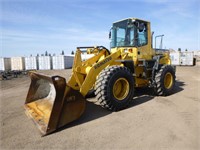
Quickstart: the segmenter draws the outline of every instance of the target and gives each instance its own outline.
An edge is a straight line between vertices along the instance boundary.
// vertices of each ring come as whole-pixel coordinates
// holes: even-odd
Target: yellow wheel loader
[[[95,90],[95,94],[101,105],[103,107],[112,111],[117,111],[126,108],[132,100],[134,96],[134,89],[138,87],[153,87],[157,96],[165,96],[172,93],[175,83],[175,69],[170,65],[171,63],[168,51],[164,50],[152,49],[152,38],[153,34],[151,33],[150,22],[134,18],[129,18],[113,23],[112,29],[109,35],[111,39],[111,51],[102,46],[88,47],[78,47],[75,56],[71,75],[70,79],[66,82],[65,78],[58,76],[48,76],[34,72],[30,72],[31,84],[26,99],[25,106],[26,114],[31,117],[40,130],[42,135],[46,135],[67,124],[79,118],[83,114],[86,103],[86,96],[91,90]],[[94,56],[82,62],[81,54],[85,52],[88,54],[93,54]]]

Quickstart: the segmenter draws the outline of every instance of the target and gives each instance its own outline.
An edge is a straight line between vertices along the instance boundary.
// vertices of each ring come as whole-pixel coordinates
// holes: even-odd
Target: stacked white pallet
[[[39,70],[48,70],[52,69],[52,64],[51,60],[52,60],[50,56],[39,56],[38,58],[38,62]]]
[[[0,71],[7,71],[11,69],[11,62],[10,58],[4,58],[0,57]]]
[[[180,65],[180,52],[178,51],[176,52],[170,52],[171,64],[172,65]]]
[[[193,50],[194,56],[200,57],[200,51],[196,50],[194,52]]]
[[[190,65],[188,66],[194,65],[194,56],[193,52],[181,52],[180,59],[180,65],[186,66],[184,65]]]
[[[53,69],[63,69],[72,68],[74,57],[75,56],[68,56],[60,55],[58,56],[52,56],[52,65]]]
[[[90,54],[84,53],[82,54],[81,55],[82,61],[84,61],[94,56],[94,54]]]
[[[38,68],[38,61],[37,57],[32,56],[30,57],[25,57],[25,69],[28,70],[33,70],[33,69],[37,70]]]
[[[67,56],[66,57],[66,63],[65,61],[66,68],[72,68],[74,60],[74,56],[69,55]]]
[[[11,70],[24,70],[25,68],[25,62],[24,57],[11,57]]]

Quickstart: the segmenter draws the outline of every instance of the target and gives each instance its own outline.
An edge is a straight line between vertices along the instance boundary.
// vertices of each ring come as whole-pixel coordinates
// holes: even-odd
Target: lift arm
[[[75,55],[73,69],[71,77],[68,82],[67,85],[76,90],[79,90],[82,95],[85,96],[95,83],[97,77],[102,70],[108,66],[116,64],[119,64],[119,62],[114,61],[121,56],[121,52],[120,50],[113,53],[109,55],[109,54],[106,49],[99,49],[94,47],[92,51],[94,52],[95,56],[92,57],[85,61],[82,61],[81,58],[81,51],[78,47]]]

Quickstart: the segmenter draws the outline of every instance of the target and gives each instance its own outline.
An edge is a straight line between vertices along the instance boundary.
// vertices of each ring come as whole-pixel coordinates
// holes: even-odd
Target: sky
[[[200,50],[200,0],[0,0],[0,57],[25,56],[44,54],[46,50],[50,54],[60,54],[64,50],[65,54],[70,54],[72,50],[75,51],[77,46],[88,46],[101,45],[110,48],[109,31],[113,22],[131,17],[146,20],[151,22],[151,31],[154,31],[154,35],[159,35],[164,34],[163,41],[163,48],[171,49],[170,48],[177,50],[179,47],[183,50],[187,49],[188,51],[196,50]]]

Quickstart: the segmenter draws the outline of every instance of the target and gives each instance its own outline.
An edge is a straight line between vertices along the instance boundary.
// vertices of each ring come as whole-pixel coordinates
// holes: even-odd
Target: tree
[[[37,54],[37,56],[38,58],[39,54]]]
[[[181,48],[178,48],[178,51],[181,52]]]
[[[48,55],[51,56],[50,52]]]
[[[73,52],[72,50],[71,55],[74,55],[74,51]]]
[[[46,50],[45,55],[46,56],[48,56],[48,52]]]
[[[189,50],[185,49],[186,52]]]
[[[63,49],[61,55],[64,55],[64,52]]]

